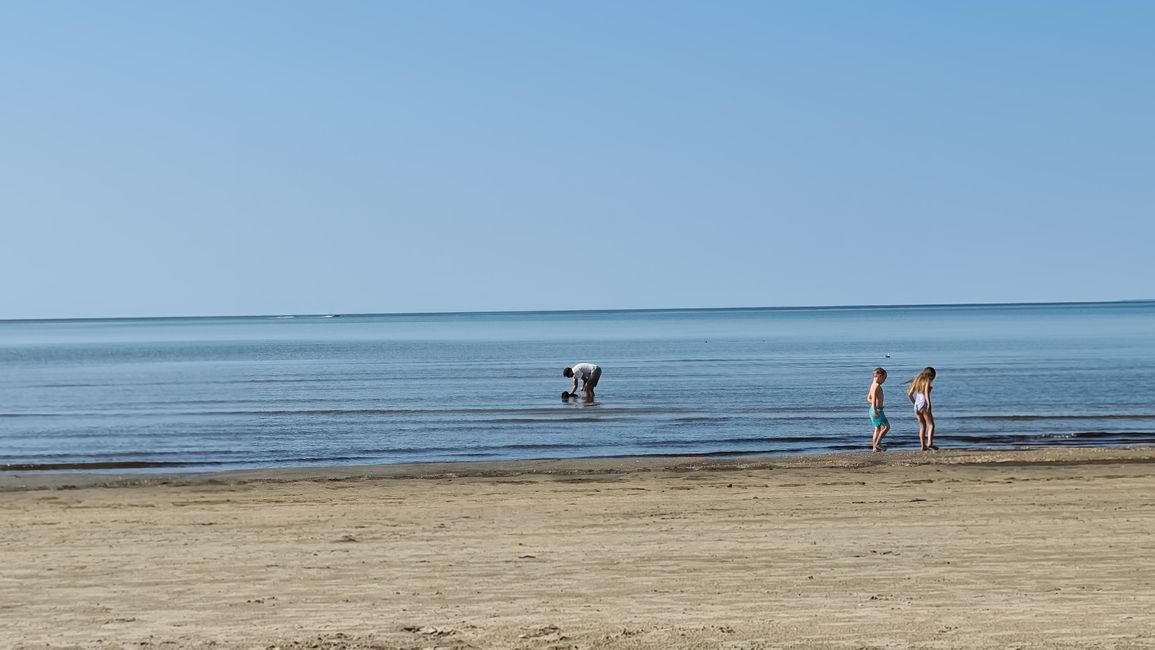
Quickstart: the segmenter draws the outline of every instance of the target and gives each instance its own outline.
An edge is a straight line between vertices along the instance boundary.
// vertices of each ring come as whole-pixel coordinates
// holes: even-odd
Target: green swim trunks
[[[868,411],[868,412],[872,425],[878,427],[889,424],[889,423],[884,413],[884,409],[879,409],[876,411],[872,406]]]

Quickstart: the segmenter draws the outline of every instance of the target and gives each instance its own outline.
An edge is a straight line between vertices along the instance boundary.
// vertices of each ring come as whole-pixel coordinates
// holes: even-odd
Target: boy
[[[597,385],[602,371],[600,367],[591,363],[579,363],[563,369],[563,376],[568,378],[573,377],[573,384],[571,392],[576,395],[578,390],[578,380],[582,379],[582,389],[585,394],[587,403],[594,401],[594,389]]]
[[[873,452],[880,452],[884,450],[881,444],[882,439],[890,429],[889,423],[884,413],[884,392],[882,386],[888,376],[886,370],[880,367],[873,370],[873,380],[867,395],[867,401],[870,406],[869,415],[874,429],[871,446]]]

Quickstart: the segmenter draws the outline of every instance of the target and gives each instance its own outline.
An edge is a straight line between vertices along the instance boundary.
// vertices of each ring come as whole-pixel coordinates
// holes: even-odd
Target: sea
[[[937,368],[934,397],[938,445],[944,449],[1013,449],[1072,446],[1119,447],[1155,444],[1155,301],[1102,303],[354,315],[344,314],[235,317],[0,321],[0,472],[158,472],[473,461],[673,455],[730,456],[868,452],[871,430],[865,399],[874,367],[885,367],[889,450],[918,450],[917,427],[903,384],[926,365]],[[561,371],[577,362],[595,362],[604,369],[594,403],[560,398],[571,385]]]

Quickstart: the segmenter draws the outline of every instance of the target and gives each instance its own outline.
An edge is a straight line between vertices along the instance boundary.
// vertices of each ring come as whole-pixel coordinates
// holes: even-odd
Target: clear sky
[[[529,1],[22,1],[0,0],[0,318],[1076,301],[1155,298],[1155,1],[1017,1]]]

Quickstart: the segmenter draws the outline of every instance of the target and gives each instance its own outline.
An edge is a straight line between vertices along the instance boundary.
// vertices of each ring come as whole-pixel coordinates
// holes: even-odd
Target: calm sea
[[[1072,445],[1111,446],[1155,444],[1155,302],[1094,304],[505,313],[0,322],[0,470],[194,470],[446,461],[685,454],[780,454],[867,450],[871,431],[864,400],[874,366],[886,367],[890,449],[917,449],[916,425],[902,383],[926,365],[936,366],[935,407],[941,448],[1013,448]],[[605,369],[594,404],[562,403],[563,367],[582,361],[598,363]]]

